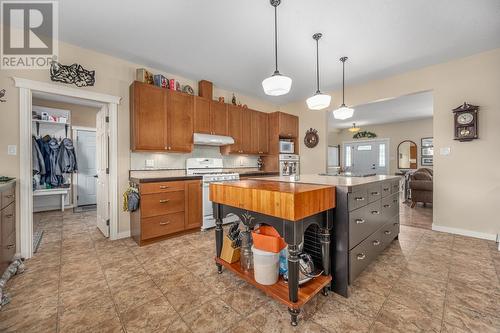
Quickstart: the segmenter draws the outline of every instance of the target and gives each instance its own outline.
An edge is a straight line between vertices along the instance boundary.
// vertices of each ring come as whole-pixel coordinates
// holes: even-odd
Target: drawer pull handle
[[[357,260],[364,260],[366,257],[367,256],[363,253],[361,253],[357,255]]]
[[[363,197],[355,197],[356,202],[357,201],[362,201],[366,199]]]
[[[10,218],[13,217],[13,214],[6,214],[5,216],[6,218]]]
[[[169,186],[163,185],[159,186],[160,189],[165,189],[169,188]]]
[[[14,197],[14,195],[10,194],[12,195],[7,195],[4,197],[8,198],[9,198],[9,199]]]
[[[381,244],[380,241],[376,240],[374,240],[373,243],[374,246],[379,246]]]
[[[158,201],[161,203],[166,203],[170,201],[167,199],[163,199]]]
[[[377,195],[381,194],[377,191],[373,192],[371,192],[371,195]]]
[[[398,226],[399,223],[395,222],[397,223],[393,223],[394,226]]]
[[[163,221],[165,222],[161,222],[158,224],[162,225],[166,225],[170,224],[170,221]]]
[[[366,222],[365,221],[364,219],[356,219],[356,223],[358,224],[362,224]]]
[[[387,230],[383,232],[387,235],[389,235],[393,232]]]
[[[15,245],[16,244],[11,244],[7,246],[7,249],[12,249]]]
[[[384,206],[384,208],[388,208],[391,206],[388,204],[384,204],[383,208]]]
[[[376,211],[371,211],[371,214],[378,215],[380,214],[380,212],[375,210]]]
[[[384,191],[389,191],[389,188],[383,188]]]
[[[393,199],[393,203],[397,203],[398,201],[396,198],[394,201]]]

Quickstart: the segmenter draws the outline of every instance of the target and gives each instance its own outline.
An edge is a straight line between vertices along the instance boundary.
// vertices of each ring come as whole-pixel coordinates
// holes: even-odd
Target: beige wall
[[[478,236],[492,236],[500,231],[500,224],[496,208],[500,199],[500,156],[499,152],[500,134],[498,127],[500,120],[500,48],[490,51],[394,76],[359,85],[346,87],[346,100],[349,105],[359,105],[387,98],[393,98],[412,93],[433,90],[434,114],[433,133],[435,149],[434,170],[434,224],[438,226],[476,232]],[[289,106],[301,117],[301,138],[305,128],[310,126],[318,128],[322,139],[318,149],[301,149],[302,171],[306,173],[314,173],[324,170],[326,155],[326,147],[322,142],[327,141],[327,132],[326,112],[310,111],[306,110],[305,103],[296,103]],[[479,114],[479,139],[464,143],[453,140],[453,118],[451,110],[465,102],[481,106]],[[442,147],[451,147],[451,155],[442,156],[438,153]],[[339,105],[340,92],[336,91],[333,95],[333,105]]]
[[[122,192],[128,187],[128,175],[130,163],[129,104],[129,85],[135,78],[135,70],[145,66],[132,63],[107,55],[59,42],[59,61],[64,64],[78,63],[88,69],[96,70],[96,81],[95,86],[78,89],[93,91],[122,97],[118,110],[118,158],[119,208],[122,207]],[[19,145],[19,94],[18,89],[14,87],[12,77],[18,77],[61,85],[50,81],[48,70],[0,70],[0,87],[6,89],[6,103],[0,103],[1,118],[0,123],[0,175],[19,177],[19,155],[15,156],[7,155],[7,145]],[[274,105],[260,100],[242,95],[235,91],[237,99],[250,108],[267,112],[271,112],[276,110]],[[157,70],[151,70],[155,73],[160,73],[170,78],[176,78],[182,84],[190,84],[197,94],[197,81],[183,78],[179,76]],[[127,232],[130,227],[129,213],[120,210],[119,217],[119,232]],[[227,102],[231,100],[232,92],[215,87],[214,92],[214,97],[224,96]]]
[[[85,106],[62,102],[51,101],[37,98],[33,98],[33,105],[62,109],[71,111],[71,126],[78,126],[96,128],[96,116],[99,109]]]
[[[377,134],[377,138],[380,139],[386,138],[390,139],[389,149],[389,170],[390,174],[394,174],[398,170],[397,149],[400,142],[407,140],[411,140],[417,144],[417,153],[418,167],[421,167],[420,149],[421,145],[421,138],[429,137],[433,136],[433,118],[426,118],[415,120],[402,122],[365,126],[362,127],[362,131],[369,131]],[[343,142],[350,141],[356,141],[353,138],[353,134],[346,129],[336,132],[329,131],[329,145],[342,145]]]

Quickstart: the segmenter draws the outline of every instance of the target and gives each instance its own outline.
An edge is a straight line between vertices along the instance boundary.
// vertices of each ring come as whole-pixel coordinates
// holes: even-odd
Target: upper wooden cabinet
[[[279,136],[285,138],[298,138],[298,117],[293,115],[288,114],[281,112],[277,112],[278,116],[278,120]]]
[[[131,128],[131,149],[135,151],[156,151],[179,152],[191,152],[193,145],[194,113],[194,97],[184,93],[169,90],[144,83],[136,81],[130,86],[130,106]]]
[[[257,153],[260,154],[268,154],[269,152],[269,117],[267,113],[259,112],[257,112],[257,116],[258,120],[257,119],[258,128],[257,139],[258,137]]]
[[[223,154],[234,153],[242,153],[242,113],[243,109],[241,107],[230,105],[227,106],[228,122],[228,135],[234,139],[235,143],[231,145],[221,147],[221,151]]]
[[[227,104],[209,100],[201,97],[195,97],[194,126],[194,132],[199,133],[228,136],[228,127]]]
[[[165,149],[167,138],[167,116],[166,112],[167,106],[167,95],[164,89],[160,89],[154,86],[136,81],[130,87],[130,101],[131,133],[131,150],[142,150],[161,151]]]

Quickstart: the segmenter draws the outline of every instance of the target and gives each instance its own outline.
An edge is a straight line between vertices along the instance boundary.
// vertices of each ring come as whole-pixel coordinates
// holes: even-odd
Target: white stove
[[[209,184],[212,182],[230,181],[239,180],[239,173],[224,172],[223,165],[223,160],[219,158],[190,158],[186,160],[186,175],[202,175],[203,197],[203,222],[202,229],[206,229],[215,227],[215,220],[213,217],[213,208],[212,203],[209,199]],[[222,219],[224,224],[235,222],[235,216]]]

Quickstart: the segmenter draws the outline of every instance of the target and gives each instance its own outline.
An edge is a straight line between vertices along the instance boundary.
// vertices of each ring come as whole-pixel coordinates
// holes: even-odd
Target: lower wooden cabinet
[[[16,251],[16,218],[15,214],[16,210],[15,199],[15,182],[12,182],[0,185],[0,263],[0,277],[9,265]]]
[[[202,224],[202,193],[201,180],[187,180],[183,181],[168,181],[141,183],[137,184],[139,188],[140,196],[140,206],[138,210],[131,213],[131,237],[140,245],[144,245],[170,237],[191,230],[199,229]]]

